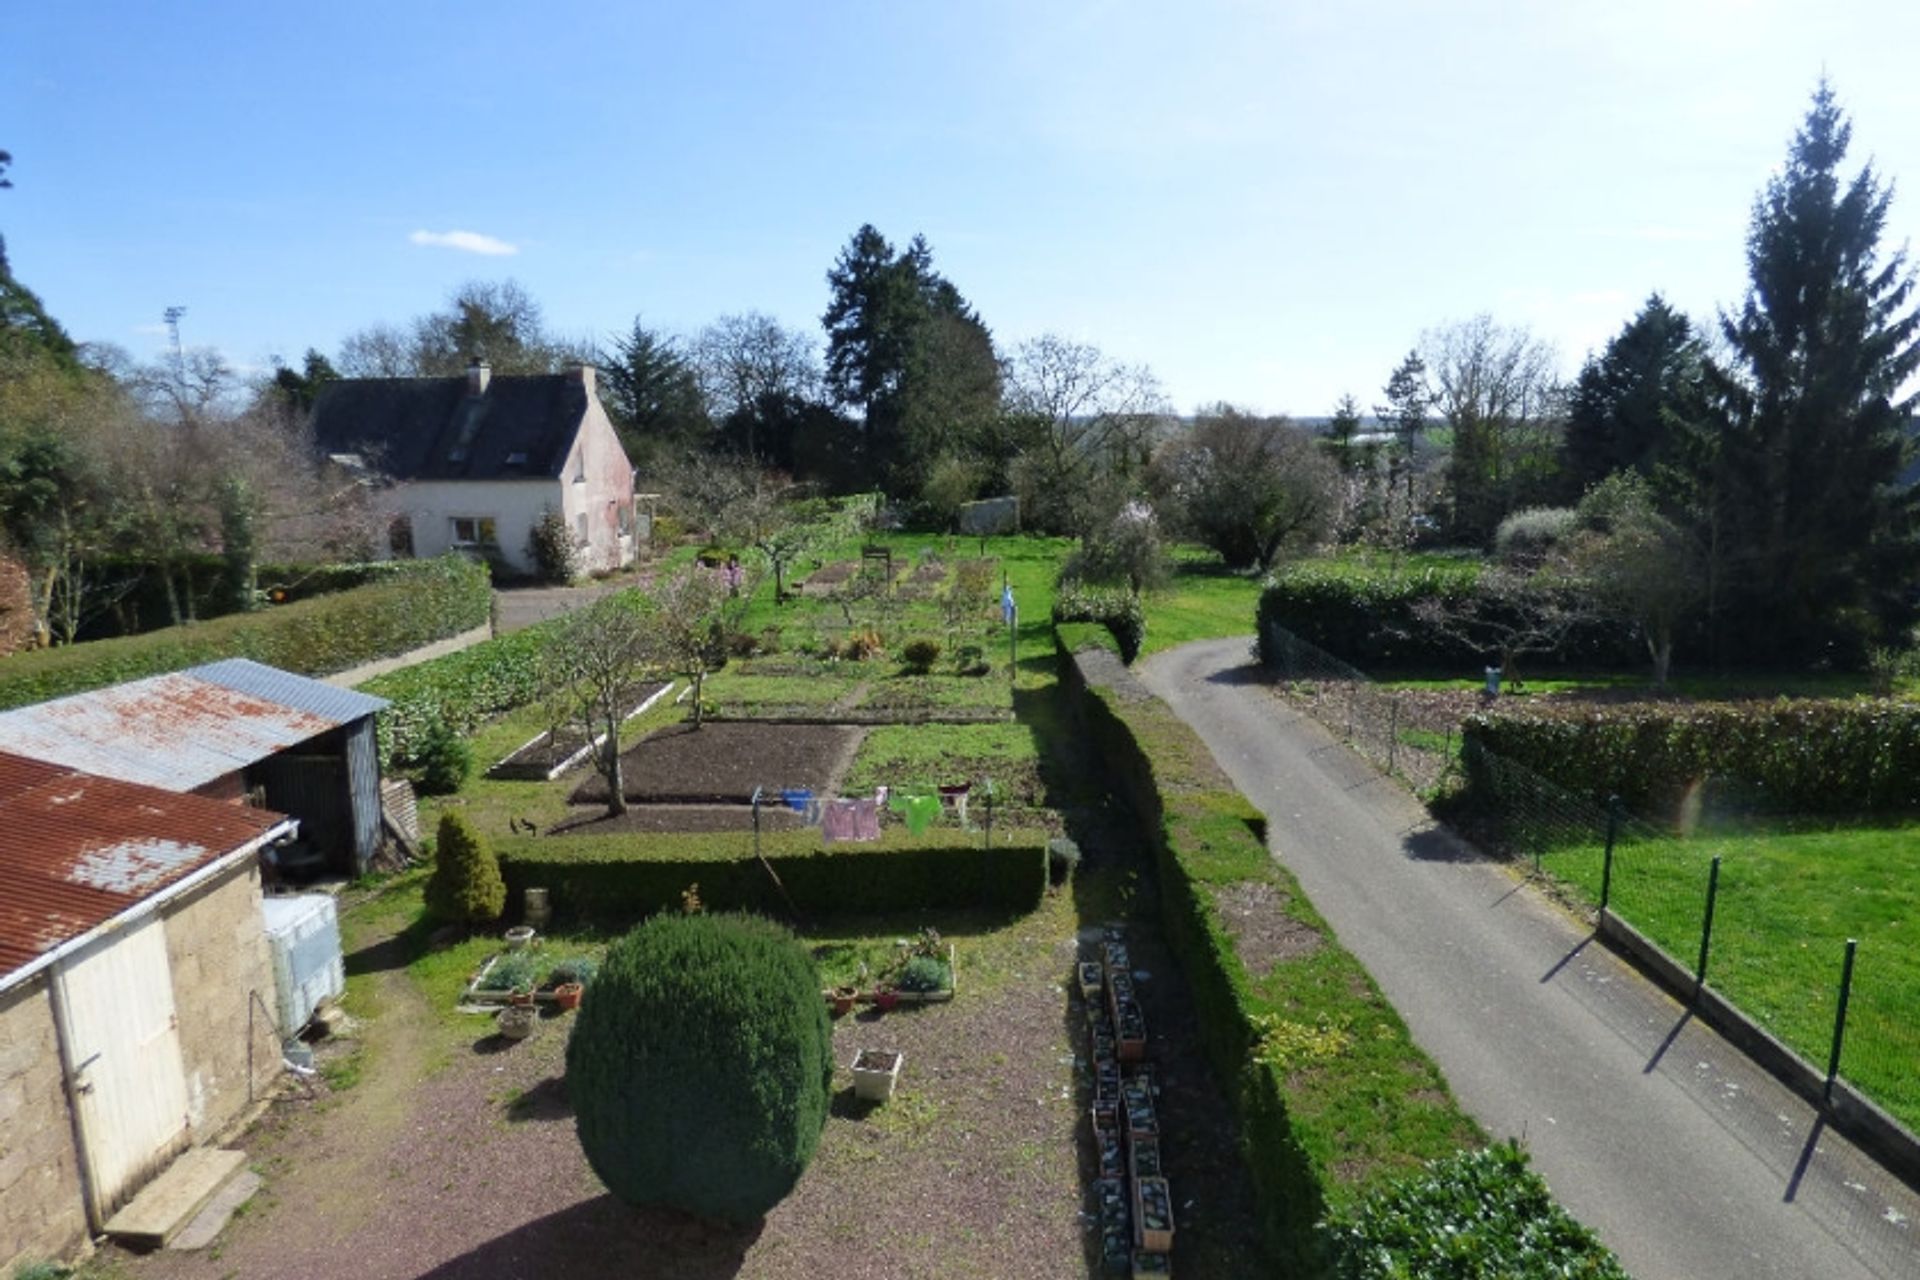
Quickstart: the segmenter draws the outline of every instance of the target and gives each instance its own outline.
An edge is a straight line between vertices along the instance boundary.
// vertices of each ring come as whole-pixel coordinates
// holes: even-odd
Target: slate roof
[[[0,752],[0,989],[44,954],[112,919],[206,867],[261,840],[287,821],[276,813],[91,775]]]
[[[492,376],[483,395],[468,396],[466,377],[339,380],[326,385],[313,406],[312,427],[316,446],[328,455],[358,455],[372,469],[397,480],[500,480],[559,477],[587,409],[587,390],[578,376],[558,375]]]

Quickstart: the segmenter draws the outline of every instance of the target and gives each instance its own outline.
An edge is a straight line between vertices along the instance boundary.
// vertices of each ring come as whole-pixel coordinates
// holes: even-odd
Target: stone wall
[[[187,1085],[190,1122],[196,1144],[211,1141],[249,1106],[249,1028],[252,1032],[253,1096],[259,1096],[282,1069],[272,1010],[276,1007],[273,972],[260,903],[258,864],[251,861],[168,907],[165,928]],[[251,1004],[256,993],[265,1010]]]
[[[0,1276],[7,1276],[20,1262],[61,1257],[85,1238],[88,1226],[73,1139],[72,1123],[62,1078],[52,1005],[44,975],[0,997]]]

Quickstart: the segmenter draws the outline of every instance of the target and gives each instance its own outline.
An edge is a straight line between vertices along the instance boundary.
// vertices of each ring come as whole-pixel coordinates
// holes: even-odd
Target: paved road
[[[1153,657],[1137,674],[1199,732],[1235,783],[1268,816],[1271,845],[1348,948],[1362,960],[1442,1069],[1463,1105],[1493,1134],[1524,1137],[1538,1167],[1568,1209],[1599,1232],[1638,1280],[1844,1280],[1849,1277],[1920,1277],[1920,1198],[1819,1123],[1812,1110],[1601,946],[1582,923],[1430,823],[1419,804],[1309,720],[1272,698],[1248,655],[1247,639],[1199,642]]]

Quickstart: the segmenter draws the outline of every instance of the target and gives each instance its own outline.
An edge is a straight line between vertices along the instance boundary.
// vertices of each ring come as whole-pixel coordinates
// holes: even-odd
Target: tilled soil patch
[[[625,814],[610,816],[599,812],[571,819],[549,831],[551,835],[601,835],[628,832],[709,832],[752,831],[753,812],[750,806],[731,805],[659,804],[632,806]],[[803,826],[803,817],[775,801],[761,805],[760,822],[762,831],[787,830]]]
[[[690,724],[672,725],[652,733],[621,755],[625,796],[633,803],[748,804],[755,789],[806,788],[825,795],[844,771],[866,730],[856,726],[713,722],[696,728]],[[609,792],[605,780],[596,774],[578,786],[569,798],[575,804],[605,803]]]

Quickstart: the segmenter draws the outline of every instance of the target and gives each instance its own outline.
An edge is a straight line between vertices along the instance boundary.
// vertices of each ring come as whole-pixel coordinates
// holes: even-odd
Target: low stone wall
[[[168,909],[164,921],[188,1092],[189,1118],[196,1143],[211,1141],[232,1123],[281,1071],[281,1057],[274,1026],[275,983],[261,908],[258,866],[250,861]],[[256,996],[266,1008],[253,1006]]]
[[[340,688],[351,689],[382,674],[408,667],[467,648],[493,637],[493,625],[489,623],[397,656],[365,664],[323,677],[323,682]]]
[[[73,1146],[73,1127],[62,1079],[56,1031],[45,975],[0,997],[0,1276],[10,1276],[21,1262],[62,1257],[85,1238],[88,1229],[77,1161]]]

